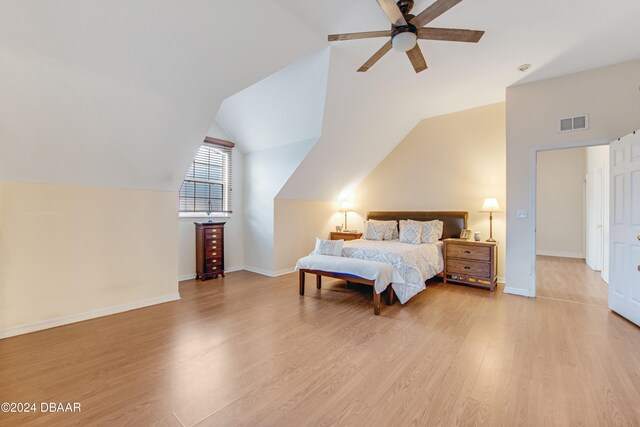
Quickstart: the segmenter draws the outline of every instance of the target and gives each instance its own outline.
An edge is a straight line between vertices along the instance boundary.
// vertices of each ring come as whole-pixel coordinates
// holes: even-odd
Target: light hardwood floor
[[[540,298],[532,299],[472,288],[436,283],[405,305],[383,306],[381,316],[372,316],[370,287],[346,288],[342,282],[324,280],[322,292],[309,285],[305,297],[298,296],[296,274],[271,279],[244,271],[202,284],[192,280],[179,285],[183,300],[0,341],[0,401],[82,402],[82,414],[33,415],[0,414],[0,425],[117,425],[214,426],[242,425],[261,426],[351,425],[359,426],[454,425],[480,425],[497,426],[640,425],[640,329],[602,307]]]
[[[543,256],[536,256],[536,294],[539,296],[606,307],[608,306],[608,287],[601,277],[601,273],[591,269],[584,260],[579,259]]]

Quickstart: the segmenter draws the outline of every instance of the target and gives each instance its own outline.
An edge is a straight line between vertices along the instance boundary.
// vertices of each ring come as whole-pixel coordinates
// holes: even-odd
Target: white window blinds
[[[232,148],[221,145],[204,143],[200,148],[191,165],[179,193],[179,212],[197,212],[232,213]]]

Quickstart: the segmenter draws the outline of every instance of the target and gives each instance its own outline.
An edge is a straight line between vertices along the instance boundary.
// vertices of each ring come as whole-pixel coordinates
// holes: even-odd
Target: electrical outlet
[[[526,210],[517,210],[517,217],[520,218],[528,218],[528,211]]]

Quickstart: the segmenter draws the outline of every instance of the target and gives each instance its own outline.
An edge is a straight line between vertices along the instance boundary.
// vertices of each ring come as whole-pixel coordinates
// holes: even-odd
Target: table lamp
[[[339,210],[340,212],[344,212],[344,226],[343,231],[348,231],[347,222],[347,215],[348,213],[351,209],[351,202],[348,200],[344,200],[339,202]]]
[[[497,242],[492,236],[492,228],[493,212],[500,212],[500,208],[498,202],[496,198],[485,198],[482,208],[480,212],[487,212],[491,215],[489,216],[490,222],[490,238],[486,242]]]

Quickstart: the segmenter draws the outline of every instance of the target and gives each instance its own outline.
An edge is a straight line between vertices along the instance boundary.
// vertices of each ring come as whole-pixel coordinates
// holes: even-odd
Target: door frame
[[[530,276],[531,278],[529,297],[536,297],[537,291],[537,283],[536,266],[537,262],[536,253],[536,245],[537,203],[537,158],[538,152],[554,151],[575,148],[582,148],[605,145],[608,145],[613,141],[608,139],[596,139],[592,140],[582,140],[556,144],[552,146],[546,145],[535,146],[530,149],[530,199],[529,226],[530,246],[529,250],[532,269]]]

